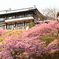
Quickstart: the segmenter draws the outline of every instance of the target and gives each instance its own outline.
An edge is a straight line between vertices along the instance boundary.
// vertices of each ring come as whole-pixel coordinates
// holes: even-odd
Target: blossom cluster
[[[2,44],[0,44],[0,59],[59,59],[59,55],[58,57],[59,53],[59,32],[58,34],[59,23],[56,21],[50,21],[48,24],[44,22],[40,24],[36,25],[27,31],[24,32],[20,34],[14,35],[16,34],[12,35],[10,36],[12,37],[8,37],[8,35],[5,36],[8,40]],[[15,39],[16,38],[18,39]]]

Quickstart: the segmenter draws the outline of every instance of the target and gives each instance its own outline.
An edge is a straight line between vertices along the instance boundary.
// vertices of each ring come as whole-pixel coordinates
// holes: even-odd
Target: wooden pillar
[[[5,28],[7,31],[7,25],[6,23]]]
[[[25,20],[24,22],[24,30],[25,28]]]
[[[6,29],[6,24],[5,26],[5,31]]]

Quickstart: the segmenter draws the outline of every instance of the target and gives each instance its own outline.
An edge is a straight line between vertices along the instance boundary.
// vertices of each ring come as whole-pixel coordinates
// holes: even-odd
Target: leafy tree
[[[48,17],[52,17],[52,18],[56,19],[56,15],[58,10],[57,8],[46,8],[42,10],[43,15],[47,17],[48,19]]]

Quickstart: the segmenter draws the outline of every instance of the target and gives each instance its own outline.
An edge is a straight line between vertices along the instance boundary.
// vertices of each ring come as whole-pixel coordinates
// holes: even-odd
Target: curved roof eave
[[[26,8],[14,10],[8,10],[0,11],[0,15],[8,14],[12,13],[23,12],[33,10],[37,9],[33,7],[29,7],[31,8]]]

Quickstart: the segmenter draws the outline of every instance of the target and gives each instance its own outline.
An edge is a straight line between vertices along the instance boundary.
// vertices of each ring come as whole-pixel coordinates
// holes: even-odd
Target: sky
[[[3,10],[9,10],[7,9],[11,8],[11,10],[16,9],[26,8],[30,7],[34,7],[34,4],[36,6],[39,11],[46,8],[59,8],[59,0],[0,0],[0,11]]]

